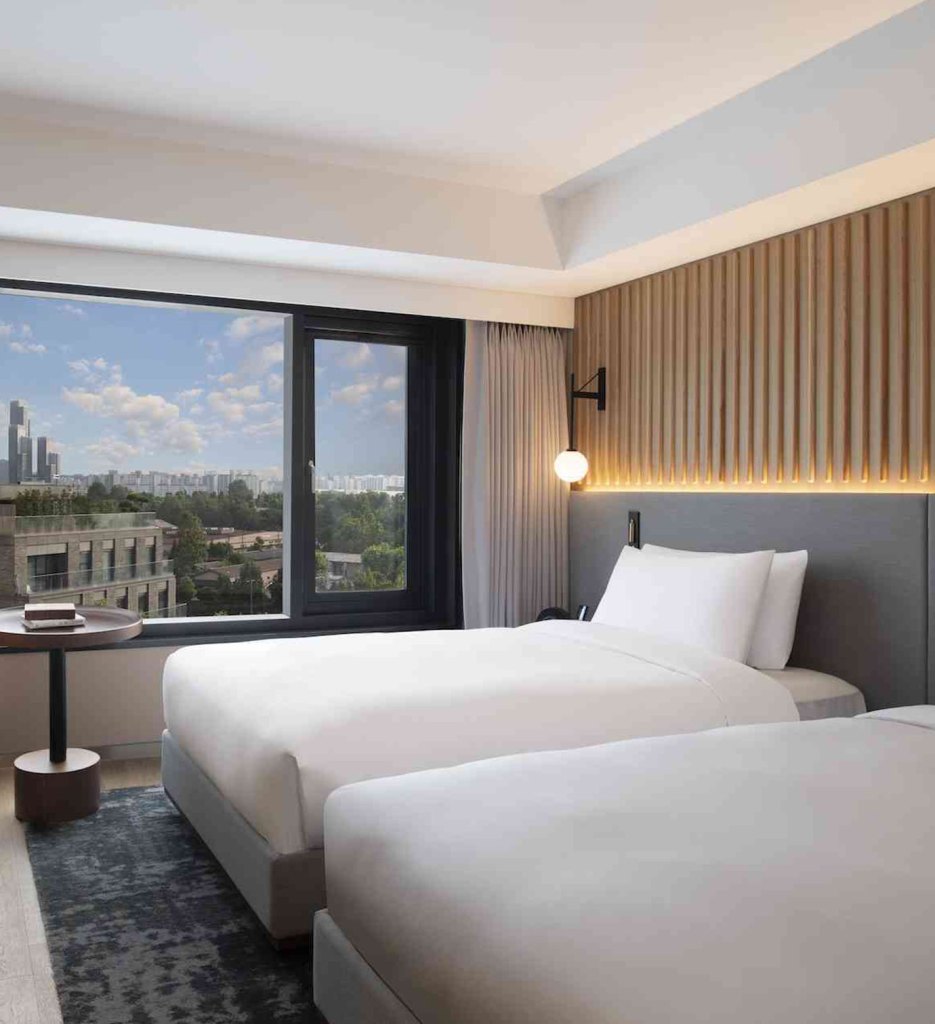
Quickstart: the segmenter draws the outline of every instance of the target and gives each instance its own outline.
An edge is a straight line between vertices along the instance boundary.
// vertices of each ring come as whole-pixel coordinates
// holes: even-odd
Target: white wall
[[[420,281],[344,273],[333,273],[284,267],[95,248],[0,240],[0,278],[92,286],[135,289],[246,300],[277,302],[564,327],[573,326],[574,300],[566,297],[466,287]]]
[[[159,740],[163,726],[161,694],[161,675],[165,660],[174,648],[161,647],[128,650],[74,652],[67,655],[69,730],[69,746],[105,747],[151,743]],[[48,660],[45,654],[0,654],[0,764],[8,761],[10,755],[48,747]]]
[[[3,119],[0,123],[0,196],[7,207],[309,241],[453,258],[556,269],[561,263],[541,197],[405,175],[322,164],[207,147],[117,136],[94,130]]]

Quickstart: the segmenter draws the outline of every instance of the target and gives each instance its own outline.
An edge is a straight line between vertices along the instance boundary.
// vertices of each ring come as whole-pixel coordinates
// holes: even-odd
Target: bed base
[[[162,741],[162,780],[167,795],[192,825],[249,904],[278,948],[291,948],[310,943],[314,912],[325,906],[324,854],[321,848],[285,855],[277,853],[249,824],[178,744],[167,730]]]
[[[314,1003],[330,1024],[420,1024],[420,1022],[378,975],[345,936],[326,910],[320,910],[314,917],[313,969]]]

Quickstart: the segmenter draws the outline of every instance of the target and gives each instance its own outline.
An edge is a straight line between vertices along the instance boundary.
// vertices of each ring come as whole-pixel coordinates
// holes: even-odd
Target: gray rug
[[[309,951],[276,953],[251,910],[188,823],[158,788],[105,792],[98,814],[66,825],[27,829],[27,842],[65,1024],[307,1024],[324,1021],[312,1007]]]

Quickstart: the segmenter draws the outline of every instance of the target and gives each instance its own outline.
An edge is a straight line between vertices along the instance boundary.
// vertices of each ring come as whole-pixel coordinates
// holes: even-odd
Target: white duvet
[[[340,930],[422,1024],[930,1024],[935,1018],[935,806],[935,708],[925,707],[862,718],[757,726],[518,756],[345,787],[331,797],[325,809],[328,911]]]
[[[280,639],[189,647],[170,655],[164,671],[164,707],[167,726],[174,738],[246,819],[281,854],[322,846],[323,802],[334,789],[347,783],[463,763],[510,753],[576,747],[635,737],[696,731],[726,725],[797,720],[796,708],[786,688],[745,665],[636,632],[594,623],[550,621],[513,629],[369,634]]]

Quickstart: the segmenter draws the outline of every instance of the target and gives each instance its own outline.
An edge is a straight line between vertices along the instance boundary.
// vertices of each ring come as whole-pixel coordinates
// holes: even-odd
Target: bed
[[[632,630],[594,622],[548,621],[514,629],[351,635],[189,647],[170,656],[165,669],[163,775],[166,791],[194,824],[276,941],[286,941],[309,934],[313,911],[324,905],[322,850],[324,800],[336,787],[359,780],[450,765],[516,752],[585,746],[615,740],[761,722],[790,721],[799,717],[787,687],[739,662]]]
[[[935,919],[935,812],[930,798],[935,777],[935,707],[918,707],[854,718],[745,727],[511,757],[346,786],[331,795],[325,809],[329,909],[315,916],[314,999],[331,1024],[557,1024],[572,1020],[584,1024],[694,1024],[701,1019],[727,1024],[787,1024],[792,1021],[850,1024],[930,1021],[935,999],[930,943]]]
[[[807,548],[808,566],[790,667],[759,672],[737,665],[752,707],[728,709],[706,683],[688,684],[689,676],[640,660],[638,651],[602,649],[595,632],[601,623],[556,622],[510,632],[400,634],[279,640],[189,648],[172,655],[166,666],[163,777],[166,791],[186,815],[239,888],[276,943],[307,939],[312,912],[325,904],[320,808],[331,789],[364,777],[438,767],[486,757],[751,722],[849,715],[888,706],[924,703],[928,693],[928,590],[930,585],[929,498],[924,495],[708,495],[621,492],[571,495],[572,599],[594,605],[606,590],[626,529],[628,509],[641,510],[643,539],[658,545],[713,551]],[[629,665],[629,670],[589,676],[590,658]],[[526,666],[517,674],[513,650],[525,650]],[[358,677],[369,668],[372,686],[360,687]]]

